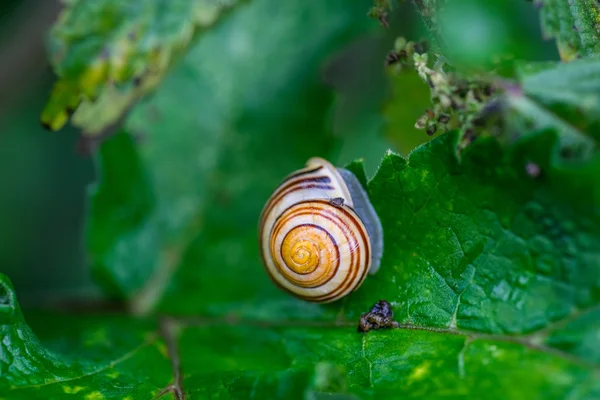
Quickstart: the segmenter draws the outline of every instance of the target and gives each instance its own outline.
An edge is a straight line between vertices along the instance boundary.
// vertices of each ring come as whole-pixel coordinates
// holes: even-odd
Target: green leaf
[[[128,133],[121,132],[107,140],[101,148],[97,156],[98,184],[89,191],[90,203],[86,237],[89,260],[92,266],[92,271],[107,292],[116,297],[122,297],[140,288],[135,283],[147,280],[151,271],[147,266],[152,264],[158,255],[157,236],[152,226],[147,221],[156,207],[154,194],[137,151],[135,142]],[[116,268],[112,270],[106,266],[117,264]]]
[[[594,155],[600,135],[599,131],[600,123],[600,59],[596,56],[565,63],[535,63],[522,65],[519,70],[520,89],[507,88],[506,96],[509,105],[516,113],[507,117],[508,121],[520,135],[542,129],[553,129],[559,134],[561,149],[577,152],[581,159],[589,159]]]
[[[42,122],[52,130],[58,130],[66,123],[71,113],[75,112],[74,123],[88,134],[97,134],[116,122],[139,98],[155,88],[176,56],[186,48],[195,36],[215,23],[224,11],[237,4],[238,0],[175,0],[166,2],[161,0],[143,0],[133,4],[116,0],[105,0],[90,2],[75,0],[65,2],[65,7],[51,32],[48,42],[51,62],[59,79],[54,88],[50,99],[42,114]]]
[[[387,122],[385,126],[386,133],[396,150],[402,154],[406,155],[420,144],[427,142],[431,138],[422,130],[415,129],[415,123],[420,116],[424,113],[426,109],[431,107],[431,95],[428,86],[418,75],[415,71],[409,70],[390,76],[392,91],[389,101],[385,105],[383,112],[386,118]]]
[[[361,160],[356,160],[348,164],[344,168],[353,173],[357,178],[365,190],[368,190],[368,186],[367,179],[364,166],[364,160],[360,159]]]
[[[387,37],[375,36],[368,36],[358,39],[338,53],[327,62],[323,71],[324,79],[326,83],[330,84],[335,92],[335,98],[331,113],[331,124],[334,137],[338,138],[336,151],[331,152],[330,161],[339,165],[344,165],[352,162],[357,159],[363,160],[365,172],[371,176],[377,169],[381,156],[391,145],[385,136],[382,128],[385,122],[380,110],[386,99],[388,84],[385,70],[380,63],[373,61],[384,59],[388,51]]]
[[[586,163],[556,164],[554,153],[564,144],[565,128],[554,120],[525,128],[529,134],[504,147],[493,138],[481,138],[457,155],[458,132],[450,132],[414,149],[406,159],[388,150],[375,175],[368,182],[361,161],[348,165],[364,184],[384,227],[385,248],[380,271],[347,298],[329,305],[307,304],[282,292],[270,282],[260,262],[256,224],[266,200],[283,177],[316,154],[333,159],[341,147],[331,131],[332,94],[317,73],[325,58],[365,30],[370,21],[363,16],[369,2],[315,1],[280,2],[276,8],[268,0],[255,0],[205,35],[165,80],[155,96],[135,110],[120,133],[102,145],[98,158],[101,182],[92,193],[87,242],[94,267],[108,293],[129,299],[135,311],[164,315],[159,336],[153,322],[106,315],[33,317],[31,323],[41,342],[25,324],[8,285],[0,296],[0,324],[3,335],[0,356],[0,394],[9,398],[61,398],[68,392],[76,398],[148,398],[185,392],[187,398],[476,398],[589,398],[600,397],[600,327],[600,189],[597,184],[600,157],[591,150]],[[552,99],[535,77],[556,67],[545,65],[523,75],[523,91],[508,94],[534,101],[564,124],[574,120],[553,106],[579,106],[568,92]],[[355,331],[359,316],[381,298],[391,302],[400,328],[363,334]],[[590,135],[591,124],[573,128],[583,136]],[[562,70],[550,77],[570,79],[574,76]],[[587,89],[574,82],[556,87]],[[594,109],[581,111],[588,120]]]
[[[518,334],[537,330],[580,309],[594,307],[599,301],[598,249],[594,245],[600,238],[599,219],[592,174],[582,177],[579,169],[566,169],[553,165],[549,157],[555,142],[546,135],[520,142],[510,157],[491,139],[474,144],[459,163],[455,153],[457,134],[443,135],[412,152],[408,161],[392,153],[385,157],[376,176],[368,183],[372,201],[382,221],[386,243],[380,273],[366,280],[361,289],[337,304],[318,306],[297,301],[275,289],[262,270],[252,222],[257,220],[261,203],[242,211],[242,203],[210,211],[216,219],[210,230],[211,236],[203,236],[193,243],[172,281],[159,309],[163,312],[209,315],[231,314],[259,319],[355,319],[381,297],[394,303],[400,322],[436,327],[456,327],[486,332]],[[535,163],[543,173],[537,178],[527,176],[527,163]],[[248,232],[242,230],[241,217],[245,215]],[[242,275],[242,280],[230,278]]]
[[[438,327],[456,327],[494,333],[521,333],[533,331],[570,314],[575,309],[593,307],[598,300],[596,251],[591,244],[598,239],[598,216],[593,204],[592,173],[583,178],[580,169],[570,170],[552,164],[547,157],[555,143],[541,138],[517,145],[519,159],[510,159],[494,141],[484,141],[471,149],[460,163],[455,154],[456,134],[448,134],[414,151],[408,161],[394,154],[387,155],[368,189],[382,221],[387,239],[381,273],[367,281],[359,291],[338,304],[322,306],[300,302],[277,290],[263,273],[256,243],[256,225],[262,205],[279,180],[314,154],[314,149],[327,149],[325,113],[330,100],[321,85],[305,83],[300,87],[277,85],[279,76],[271,70],[239,70],[239,64],[220,40],[231,27],[251,30],[243,36],[250,38],[256,16],[265,11],[261,2],[241,11],[204,38],[163,87],[156,97],[131,117],[128,128],[148,135],[139,150],[157,187],[153,190],[164,199],[154,215],[156,226],[174,227],[165,231],[157,260],[158,276],[136,301],[137,306],[147,312],[158,298],[158,310],[167,313],[222,316],[227,314],[271,320],[284,316],[290,319],[354,320],[380,297],[395,303],[400,321]],[[306,51],[287,50],[291,53],[281,58],[285,45],[263,46],[248,46],[248,55],[257,47],[278,55],[287,65],[276,73],[298,74],[315,83],[310,65],[297,63],[293,55],[306,59]],[[261,85],[261,98],[281,98],[264,116],[254,107],[239,108],[237,101],[248,98],[260,102],[254,95],[261,76],[270,76],[271,86]],[[322,54],[329,45],[321,38],[338,36],[330,23],[328,35],[305,36],[302,44]],[[237,75],[223,67],[198,62],[204,52],[231,60]],[[330,6],[307,5],[314,18],[331,19]],[[178,105],[197,103],[202,93],[215,99],[200,109]],[[529,162],[537,164],[544,174],[537,180],[525,173]],[[126,263],[115,263],[106,267],[119,286],[118,275]],[[301,104],[314,106],[312,116],[308,119]],[[215,96],[223,91],[222,82],[228,82],[229,95]],[[210,139],[194,139],[194,132],[204,132]],[[124,254],[138,254],[141,250],[132,246]],[[296,25],[286,23],[292,39]],[[287,128],[285,138],[279,133],[282,126]],[[573,197],[560,193],[568,187]],[[175,96],[181,101],[175,106],[171,101]],[[314,110],[324,110],[320,116]]]
[[[590,57],[567,63],[536,63],[523,65],[519,72],[519,77],[523,90],[528,94],[546,102],[559,102],[569,106],[580,107],[589,118],[600,119],[600,57]]]
[[[36,318],[38,326],[35,330],[41,334],[41,342],[26,323],[16,300],[12,286],[6,275],[0,274],[0,371],[0,399],[62,399],[67,398],[92,399],[151,398],[172,381],[172,374],[165,344],[150,323],[121,317],[90,317],[55,315]]]
[[[594,309],[578,318],[573,318],[563,321],[563,328],[549,335],[544,341],[550,346],[575,355],[580,358],[596,365],[600,364],[600,352],[597,346],[598,342],[597,336],[600,331],[600,309]]]
[[[191,251],[209,256],[200,265],[220,265],[223,270],[240,266],[247,250],[256,246],[256,225],[260,208],[270,192],[287,171],[299,168],[309,157],[333,149],[334,141],[329,125],[333,94],[323,83],[318,71],[325,58],[374,24],[363,15],[368,1],[354,3],[350,6],[341,0],[325,2],[317,1],[287,2],[274,8],[270,2],[259,0],[238,9],[224,22],[205,34],[165,81],[151,100],[137,108],[126,123],[126,129],[141,137],[134,150],[132,139],[120,137],[108,142],[101,151],[101,174],[106,176],[93,200],[88,228],[88,238],[96,273],[102,277],[106,289],[123,297],[136,296],[135,307],[147,311],[167,285],[186,279],[187,269],[198,270],[198,264],[179,268],[178,276],[171,283],[168,278]],[[248,292],[222,282],[220,293],[223,299],[243,299]],[[219,294],[217,282],[202,289]],[[220,251],[225,251],[227,260],[219,263]],[[270,24],[262,23],[263,15],[269,15]],[[152,273],[150,284],[142,288]],[[197,303],[196,299],[188,304],[193,308]],[[196,278],[187,282],[192,288]]]
[[[565,398],[571,395],[577,398],[592,398],[599,394],[598,371],[579,361],[575,362],[561,353],[550,351],[543,346],[534,346],[511,337],[479,335],[470,333],[403,329],[366,335],[356,333],[355,328],[330,327],[240,326],[216,325],[190,326],[183,329],[179,338],[179,347],[195,350],[182,354],[181,366],[186,373],[182,386],[190,396],[207,397],[217,393],[220,397],[243,398],[309,398],[320,392],[334,393],[343,398],[450,398],[476,398],[485,393],[485,398],[493,399],[518,398],[534,399]],[[323,380],[328,383],[325,387],[314,384]]]
[[[475,0],[453,0],[451,1],[438,1],[435,7],[434,25],[438,35],[444,39],[444,44],[441,52],[444,56],[454,67],[470,69],[476,68],[494,69],[495,73],[502,73],[501,65],[503,59],[537,59],[544,56],[544,47],[538,31],[530,28],[531,21],[530,12],[534,14],[528,2],[509,2],[501,0],[490,0],[483,2]]]
[[[463,396],[472,397],[485,391],[487,398],[592,398],[600,392],[598,354],[597,318],[600,307],[600,260],[597,243],[600,238],[599,197],[592,196],[594,177],[583,178],[580,171],[552,165],[550,155],[557,136],[549,132],[520,140],[508,152],[492,139],[479,139],[458,159],[456,155],[457,132],[437,138],[413,151],[408,160],[389,152],[369,185],[372,201],[383,223],[386,241],[381,270],[356,292],[335,304],[313,307],[271,291],[270,281],[247,275],[240,282],[231,277],[252,269],[256,275],[262,269],[254,248],[235,248],[247,257],[243,261],[227,262],[226,255],[234,249],[236,233],[230,232],[224,248],[197,246],[201,251],[191,251],[182,266],[185,278],[176,279],[161,307],[162,312],[222,315],[224,319],[182,319],[179,342],[185,392],[199,396],[215,393],[237,397],[269,395],[282,398],[315,395],[316,363],[324,362],[343,374],[338,394],[348,393],[368,398],[414,396],[419,397]],[[396,319],[402,324],[399,330],[361,334],[356,332],[358,317],[380,298],[392,302]],[[534,163],[543,171],[537,178],[526,173],[527,163]],[[246,301],[229,302],[220,291],[232,299],[236,289]],[[215,269],[191,269],[193,265],[220,265]]]
[[[579,310],[597,306],[600,299],[597,249],[593,244],[600,236],[597,198],[592,197],[592,178],[582,186],[588,193],[575,192],[572,178],[578,171],[567,172],[550,164],[548,156],[554,143],[545,135],[520,142],[512,153],[505,154],[494,140],[482,140],[471,146],[459,163],[455,155],[457,134],[447,134],[415,150],[407,161],[393,154],[386,157],[369,187],[374,205],[382,221],[385,235],[392,243],[386,242],[380,273],[347,301],[346,309],[362,309],[376,299],[359,301],[373,293],[395,304],[400,321],[424,326],[453,327],[489,332],[523,333],[533,331]],[[543,173],[537,178],[527,176],[527,163],[535,163]]]
[[[548,38],[555,38],[562,59],[566,61],[571,60],[579,56],[600,54],[600,6],[595,0],[572,0],[568,1],[556,0],[539,0],[543,34]]]
[[[209,393],[236,397],[273,396],[281,398],[318,396],[323,391],[370,397],[397,395],[435,397],[452,395],[472,397],[485,390],[489,398],[521,397],[532,398],[594,398],[599,392],[597,317],[600,308],[599,255],[599,198],[589,194],[597,175],[582,176],[579,170],[562,169],[552,164],[549,156],[557,138],[551,132],[524,139],[507,152],[491,139],[476,141],[459,160],[456,156],[457,133],[446,134],[413,151],[408,160],[389,152],[369,185],[371,196],[385,229],[386,247],[380,273],[368,279],[357,292],[338,303],[326,306],[307,305],[275,290],[263,272],[254,247],[233,247],[241,232],[228,231],[208,248],[206,235],[189,250],[185,262],[190,266],[219,266],[215,268],[188,268],[184,279],[173,280],[179,291],[169,290],[163,308],[171,313],[217,314],[223,319],[191,318],[168,322],[180,352],[178,358],[186,394],[201,397]],[[381,297],[393,303],[400,329],[387,332],[356,333],[357,316]],[[535,178],[526,174],[526,164],[533,161],[543,172]],[[231,298],[237,289],[246,301],[226,302],[222,290]],[[247,257],[244,262],[226,260],[234,249]],[[255,275],[240,280],[232,278],[247,269]],[[104,325],[122,329],[120,323],[113,320]],[[220,279],[225,286],[207,290]],[[322,324],[298,320],[321,318]],[[235,315],[256,320],[238,320]]]

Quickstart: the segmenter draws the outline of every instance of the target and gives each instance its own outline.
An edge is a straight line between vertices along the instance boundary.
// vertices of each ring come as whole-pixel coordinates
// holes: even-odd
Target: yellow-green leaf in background
[[[41,117],[42,123],[52,130],[59,130],[74,112],[73,121],[87,135],[96,135],[119,120],[137,100],[155,88],[174,61],[190,44],[195,36],[215,23],[224,12],[241,1],[235,0],[148,0],[134,1],[106,0],[94,1],[73,0],[64,2],[64,8],[51,31],[48,42],[50,59],[58,79]]]

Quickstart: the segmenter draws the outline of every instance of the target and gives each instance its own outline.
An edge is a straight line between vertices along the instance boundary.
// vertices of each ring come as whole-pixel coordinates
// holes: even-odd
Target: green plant
[[[119,300],[127,309],[118,313],[25,312],[26,322],[8,277],[0,275],[0,399],[293,398],[323,398],[334,393],[341,398],[467,397],[472,398],[597,398],[600,394],[600,159],[597,152],[600,110],[599,5],[590,1],[544,1],[541,9],[544,32],[556,38],[564,61],[516,61],[503,58],[513,44],[488,43],[489,55],[448,31],[476,5],[467,1],[414,1],[432,33],[429,50],[406,38],[397,41],[387,62],[392,89],[385,110],[389,143],[401,140],[393,115],[410,101],[397,83],[411,73],[431,95],[431,105],[423,116],[410,122],[436,136],[404,157],[388,150],[370,180],[360,160],[349,165],[365,185],[384,227],[385,245],[381,270],[353,294],[329,306],[304,303],[277,290],[262,270],[255,230],[262,205],[281,178],[313,156],[336,157],[344,139],[332,127],[333,92],[317,73],[325,60],[358,37],[384,28],[367,18],[368,1],[317,0],[232,2],[142,0],[132,3],[104,0],[97,2],[70,1],[50,36],[50,55],[59,79],[41,119],[52,128],[61,127],[71,112],[84,137],[97,142],[98,183],[90,190],[85,240],[92,271],[107,298]],[[359,316],[381,299],[391,302],[399,328],[358,334]],[[368,14],[393,26],[389,1],[378,1]],[[362,119],[381,118],[379,106],[358,110]]]

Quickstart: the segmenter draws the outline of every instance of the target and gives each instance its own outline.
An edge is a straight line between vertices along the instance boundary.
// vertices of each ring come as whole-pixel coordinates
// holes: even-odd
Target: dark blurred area
[[[59,1],[5,0],[0,7],[0,188],[0,271],[9,275],[19,293],[21,303],[26,305],[35,299],[43,301],[57,297],[58,292],[67,296],[95,292],[84,263],[82,245],[83,220],[86,184],[93,179],[92,158],[77,155],[74,150],[79,133],[70,126],[57,133],[48,132],[39,124],[39,116],[55,78],[48,63],[44,45],[45,35],[60,11]]]
[[[0,5],[0,185],[0,271],[9,275],[17,290],[22,305],[50,301],[61,297],[98,296],[100,291],[92,282],[86,264],[82,238],[84,226],[86,187],[94,179],[93,156],[80,155],[75,151],[79,133],[74,127],[67,127],[56,133],[46,131],[39,123],[39,115],[46,101],[55,78],[48,62],[44,44],[45,36],[60,11],[60,3],[56,0],[4,0]],[[415,41],[427,35],[422,23],[410,2],[402,2],[389,18],[390,29],[381,28],[381,36],[362,38],[329,62],[324,69],[324,78],[338,93],[333,119],[333,131],[344,139],[337,163],[343,164],[359,156],[366,158],[367,173],[372,175],[387,147],[406,154],[417,145],[429,139],[425,132],[414,129],[414,123],[428,105],[429,91],[416,74],[410,71],[396,78],[392,86],[383,66],[386,53],[392,48],[395,38],[402,34]],[[538,14],[530,3],[523,1],[508,1],[476,2],[472,0],[460,0],[458,15],[448,14],[448,38],[454,43],[450,52],[462,61],[485,64],[499,53],[532,60],[558,59],[554,42],[541,40]],[[385,105],[387,97],[406,96],[406,106],[389,108]],[[372,111],[371,115],[384,115],[384,119],[365,117],[367,109]],[[384,135],[385,140],[373,139]]]

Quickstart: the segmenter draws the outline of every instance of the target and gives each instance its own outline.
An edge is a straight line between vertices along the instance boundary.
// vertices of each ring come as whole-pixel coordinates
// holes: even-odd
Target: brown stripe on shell
[[[302,295],[289,291],[297,297],[310,301],[317,302],[321,302],[334,299],[348,290],[355,281],[357,273],[357,269],[360,268],[360,246],[351,228],[344,221],[340,219],[333,213],[327,211],[328,214],[336,217],[336,220],[342,222],[347,231],[352,235],[354,241],[357,245],[358,252],[351,252],[350,257],[351,255],[350,267],[351,273],[349,273],[341,284],[331,292],[325,295],[315,296],[308,296]],[[313,213],[319,209],[311,205],[309,205],[301,210],[306,210],[308,211],[301,214],[304,215]],[[352,220],[355,226],[359,226],[356,222],[356,218],[345,210],[343,210],[344,214]],[[369,253],[369,248],[370,243],[366,241],[365,236],[361,229],[361,236],[364,242],[367,247],[366,252],[368,256]],[[320,200],[314,200],[312,201],[308,201],[305,203],[315,202],[330,206],[328,202]],[[366,274],[368,268],[364,268],[360,280],[356,282],[362,282]],[[291,208],[296,206],[302,203],[298,203],[291,206],[282,213],[282,214],[286,212]],[[368,267],[369,258],[365,258]],[[327,217],[327,219],[335,223],[336,222]],[[354,255],[357,254],[356,260],[354,260]],[[347,282],[349,278],[351,282]],[[341,228],[339,224],[336,225]],[[293,215],[299,215],[297,213]]]
[[[354,230],[342,219],[335,213],[323,207],[319,208],[307,203],[319,203],[323,205],[331,206],[327,201],[319,200],[308,200],[305,208],[296,209],[296,213],[287,218],[286,221],[293,216],[305,215],[309,215],[317,211],[323,211],[335,219],[322,216],[338,226],[342,232],[346,233],[345,237],[347,238],[348,232],[352,237],[353,241],[356,245],[355,251],[351,251],[350,256],[350,261],[349,272],[342,283],[331,292],[327,294],[318,296],[309,296],[297,294],[292,292],[295,296],[309,301],[317,302],[321,302],[334,299],[347,291],[356,282],[356,287],[364,280],[370,261],[370,243],[363,230],[359,229],[362,240],[366,247],[365,251],[366,255],[365,259],[366,265],[357,281],[356,279],[360,265],[361,245],[354,234]],[[336,211],[342,211],[345,217],[349,219],[355,227],[360,228],[361,225],[360,220],[343,208],[336,208]],[[282,215],[290,209],[297,206],[302,203],[297,203],[282,212]],[[271,257],[279,270],[280,268],[274,257]],[[351,208],[347,208],[354,212]],[[273,281],[275,277],[271,277]],[[330,282],[331,278],[326,282]],[[287,288],[286,291],[291,292]],[[268,268],[267,271],[270,275]],[[340,224],[343,224],[343,228]]]
[[[298,180],[279,188],[271,197],[268,201],[261,215],[259,225],[259,234],[262,236],[265,220],[273,208],[281,199],[297,190],[312,189],[335,190],[335,187],[329,185],[309,184],[298,187],[297,186],[308,182],[322,182],[318,180],[314,180],[326,178],[329,183],[331,178],[324,176],[326,177],[317,177]],[[281,192],[289,188],[292,188],[283,193]]]
[[[316,177],[311,177],[300,179],[294,180],[284,185],[285,181],[277,188],[275,192],[271,197],[274,198],[278,197],[279,194],[289,188],[296,185],[310,182],[321,183],[331,183],[331,178],[327,176],[314,176]]]
[[[308,207],[300,209],[295,213],[283,220],[281,218],[278,222],[276,230],[269,237],[277,236],[281,227],[288,221],[299,216],[308,215],[313,215],[316,208],[309,206]],[[324,229],[313,224],[305,224],[314,226],[324,231],[333,239],[332,241],[336,244],[337,262],[334,268],[334,272],[331,277],[323,282],[313,286],[305,286],[298,284],[298,286],[305,288],[310,288],[312,289],[320,287],[328,283],[336,275],[339,268],[340,260],[341,258],[339,248],[336,241],[331,234]],[[272,246],[268,245],[271,252],[272,259],[280,273],[285,279],[295,284],[298,281],[294,279],[287,279],[276,259],[272,255],[273,251]],[[332,218],[324,217],[334,224],[335,224],[343,231],[342,227]],[[351,253],[351,257],[355,256]],[[296,206],[301,203],[293,205]],[[269,243],[271,245],[271,239]],[[270,271],[266,271],[270,274]],[[286,265],[288,269],[290,268]],[[347,236],[345,236],[346,240]]]
[[[298,216],[314,214],[316,208],[307,204],[307,207],[301,209],[284,220],[278,220],[278,224],[279,228],[276,229],[276,231],[271,233],[270,237],[276,236],[281,228],[280,227],[285,224],[288,220]],[[340,256],[339,250],[339,246],[336,246],[336,251],[338,255],[338,261],[336,264],[334,272],[331,277],[324,282],[318,285],[308,288],[315,288],[320,287],[328,283],[337,273],[339,266]],[[271,253],[271,258],[276,267],[285,280],[289,281],[283,273],[281,267],[275,258],[272,254],[272,248],[269,244],[269,250]],[[330,221],[335,224],[343,231],[342,227],[334,220],[330,218],[326,218]],[[284,289],[291,293],[300,298],[304,298],[304,296],[299,295],[293,292],[288,289]],[[298,203],[293,205],[284,211],[282,215],[286,212],[291,208],[303,203],[299,203]],[[267,267],[267,273],[272,277],[270,278],[275,279],[275,277],[271,276],[271,272]],[[304,203],[308,203],[311,201],[308,201]],[[261,253],[262,251],[262,245],[261,247]],[[338,242],[334,240],[334,242]],[[304,212],[297,212],[302,211]]]
[[[333,279],[336,275],[338,271],[340,263],[340,254],[339,247],[337,244],[337,242],[330,233],[325,230],[325,229],[314,224],[303,224],[297,226],[311,226],[324,232],[331,238],[334,245],[335,251],[337,255],[336,258],[336,262],[332,270],[331,276],[322,282],[317,279],[317,284],[307,285],[302,285],[303,282],[296,279],[290,277],[284,273],[281,267],[275,258],[273,258],[274,263],[282,276],[289,282],[293,283],[300,287],[305,288],[317,288],[322,286],[326,284]],[[287,269],[291,269],[288,265],[284,263]],[[280,248],[280,255],[284,258],[282,254]],[[292,270],[292,273],[296,273],[296,272]],[[294,214],[295,216],[299,214]],[[268,248],[272,249],[271,247]]]
[[[360,257],[361,251],[360,244],[354,234],[354,230],[343,221],[348,231],[357,245],[355,251],[351,251],[351,262],[350,264],[351,274],[349,273],[341,284],[332,291],[325,295],[309,297],[303,296],[309,301],[321,302],[334,299],[347,291],[355,282],[359,283],[364,279],[365,273],[368,269],[369,258],[364,258],[367,264],[363,270],[361,277],[357,282],[355,279],[360,268]],[[345,210],[341,209],[348,218],[351,219],[356,227],[360,228],[360,225],[356,223],[356,219],[349,213]],[[365,250],[367,255],[369,254],[369,242],[364,241],[366,248]],[[361,229],[357,229],[361,232],[361,238],[366,239]]]
[[[338,255],[336,258],[338,260],[340,259],[339,252],[339,247],[335,239],[328,231],[321,227],[315,224],[303,224],[292,227],[294,228],[292,229],[311,226],[313,228],[321,230],[326,233],[334,244]],[[301,275],[308,275],[313,272],[301,272],[293,271],[286,263],[286,267],[291,270],[294,274]],[[283,246],[280,246],[280,255],[282,259],[284,259],[283,250]],[[285,235],[287,236],[292,231],[290,231]],[[285,242],[285,238],[281,242]],[[297,213],[293,215],[298,215]],[[281,229],[281,228],[277,230],[279,231]]]
[[[307,299],[308,301],[325,302],[333,300],[338,298],[346,292],[350,293],[356,290],[361,283],[365,280],[366,274],[369,269],[369,262],[370,261],[366,260],[366,266],[362,270],[362,272],[357,281],[355,278],[357,274],[353,274],[352,280],[346,284],[343,288],[341,286],[337,288],[334,292],[320,297],[311,299]],[[360,269],[360,265],[358,265],[354,271]],[[358,257],[356,262],[360,263],[360,259]],[[350,291],[349,289],[353,286],[354,286]]]
[[[303,179],[295,179],[301,176],[319,171],[324,167],[319,165],[319,167],[309,170],[303,172],[301,171],[290,175],[283,179],[281,183],[277,187],[270,197],[270,199],[275,199],[282,191],[295,184],[312,180],[319,181],[326,183],[330,183],[331,179],[327,176],[321,175],[315,177],[311,177]],[[269,199],[268,203],[272,202]]]
[[[346,279],[333,291],[328,294],[315,297],[300,296],[308,301],[321,302],[332,300],[337,298],[341,294],[345,293],[352,285],[355,281],[356,271],[360,268],[360,264],[358,264],[353,270],[353,276],[349,283]],[[363,270],[360,278],[357,282],[354,289],[349,292],[353,292],[364,279],[369,268],[370,260],[370,243],[365,235],[365,233],[362,229],[358,229],[365,245],[366,258],[365,259],[366,264]],[[342,210],[347,217],[352,220],[355,226],[360,227],[360,226],[355,217],[342,208]],[[354,237],[354,231],[350,228],[348,228],[351,233]],[[357,264],[360,262],[360,257],[357,257]],[[328,203],[321,200],[317,202]],[[360,256],[360,251],[356,253],[356,254]],[[358,243],[355,236],[354,241]],[[355,254],[354,252],[351,255]]]
[[[312,168],[302,169],[296,172],[290,174],[283,179],[282,183],[289,180],[306,174],[313,173],[322,169],[323,167],[321,164],[320,166]]]
[[[279,199],[282,196],[279,196],[281,192],[295,185],[302,183],[309,182],[314,181],[312,182],[330,183],[331,179],[326,176],[320,176],[309,178],[295,180],[291,180],[299,176],[304,175],[304,173],[300,173],[292,176],[283,180],[268,200],[266,205],[263,210],[261,214],[261,223],[265,216],[268,215],[267,209],[271,210],[270,209],[269,205],[274,203],[274,201]],[[320,167],[314,170],[317,171],[323,167]],[[313,172],[315,171],[308,171],[305,173]]]

